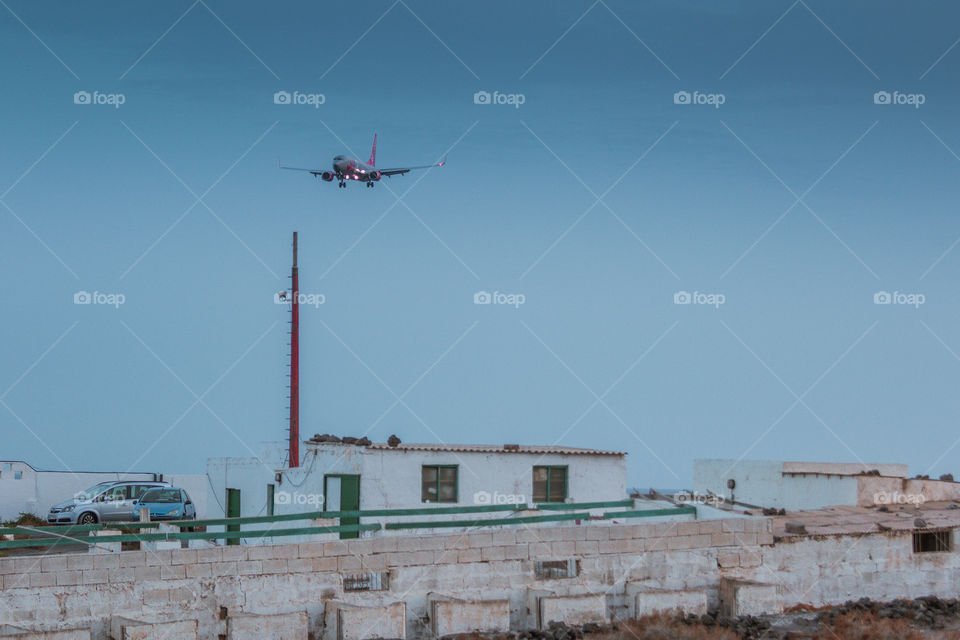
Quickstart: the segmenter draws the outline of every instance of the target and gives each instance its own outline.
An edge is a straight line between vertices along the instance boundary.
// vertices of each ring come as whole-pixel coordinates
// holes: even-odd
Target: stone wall
[[[770,585],[781,605],[838,603],[863,594],[879,599],[932,594],[956,597],[960,591],[955,553],[913,554],[910,533],[802,539],[774,544],[770,520],[741,518],[649,524],[501,529],[463,534],[376,538],[266,546],[241,546],[0,559],[0,623],[39,630],[85,628],[98,640],[109,637],[111,616],[157,620],[196,620],[199,638],[214,640],[251,615],[303,614],[312,638],[360,640],[374,619],[403,611],[406,638],[429,637],[431,602],[509,603],[509,626],[515,630],[548,623],[538,617],[556,613],[625,618],[641,607],[671,608],[671,592],[679,603],[702,598],[689,592],[705,593],[711,609],[719,606],[721,580],[741,580]],[[459,623],[455,607],[445,609],[444,628],[470,630],[468,620],[484,607],[470,606]],[[575,576],[537,578],[537,560],[558,560],[557,566],[574,569]],[[357,574],[379,573],[374,582],[384,590],[345,590]]]
[[[949,598],[960,597],[960,582],[957,577],[960,569],[960,552],[913,553],[913,533],[909,531],[852,535],[818,536],[778,540],[776,545],[762,549],[760,571],[743,572],[766,582],[776,584],[788,606],[793,602],[819,606],[842,603],[848,600],[866,597],[881,601],[899,598],[913,598],[931,595]],[[956,529],[950,533],[953,539],[952,547],[955,551],[960,538]]]

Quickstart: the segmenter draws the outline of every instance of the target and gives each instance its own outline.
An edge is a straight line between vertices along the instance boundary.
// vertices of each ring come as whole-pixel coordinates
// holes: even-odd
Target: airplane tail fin
[[[376,156],[376,149],[377,135],[375,132],[371,154],[368,163],[371,166],[375,166]]]

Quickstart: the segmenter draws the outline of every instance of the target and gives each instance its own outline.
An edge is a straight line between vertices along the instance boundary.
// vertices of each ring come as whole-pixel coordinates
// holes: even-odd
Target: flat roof
[[[415,452],[419,451],[430,452],[479,453],[500,454],[504,453],[537,454],[593,455],[626,456],[625,452],[558,446],[502,445],[482,445],[431,443],[401,443],[395,446],[384,443],[373,443],[365,447],[368,449],[381,451],[389,450]],[[309,444],[339,444],[337,443],[326,443],[313,441]]]
[[[748,459],[696,458],[693,464],[722,464],[730,467],[730,473],[736,468],[748,467],[752,465],[770,465],[779,466],[783,475],[837,475],[850,476],[879,474],[888,477],[908,477],[908,465],[899,463],[872,462],[868,463],[856,462],[824,462]]]
[[[9,463],[23,464],[31,470],[37,473],[65,473],[77,475],[81,474],[134,475],[161,475],[157,472],[116,471],[93,471],[73,470],[39,469],[24,460],[8,459],[0,459],[0,464]]]
[[[877,474],[889,477],[905,477],[909,474],[907,464],[891,463],[846,463],[824,462],[783,461],[783,474],[851,475]]]
[[[887,505],[888,512],[875,507],[832,506],[816,510],[789,512],[785,515],[772,517],[774,538],[786,540],[819,535],[848,535],[894,531],[902,532],[932,530],[960,526],[960,505],[950,501],[930,502],[917,506],[909,505]],[[805,533],[787,532],[787,523],[803,525]],[[917,526],[916,522],[919,517],[927,527]]]

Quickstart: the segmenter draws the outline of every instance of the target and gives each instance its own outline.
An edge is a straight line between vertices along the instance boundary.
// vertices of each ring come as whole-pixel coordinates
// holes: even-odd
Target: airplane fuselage
[[[341,181],[348,180],[356,180],[364,182],[375,182],[380,180],[381,174],[375,167],[351,157],[343,155],[338,155],[333,158],[332,167],[336,178]]]

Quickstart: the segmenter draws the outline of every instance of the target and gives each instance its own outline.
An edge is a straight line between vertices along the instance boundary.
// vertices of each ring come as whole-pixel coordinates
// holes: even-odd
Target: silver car
[[[169,487],[168,483],[137,481],[111,481],[98,484],[76,494],[74,499],[55,505],[48,511],[47,522],[51,524],[77,524],[86,525],[114,521],[130,521],[134,503],[145,493],[151,489]]]

